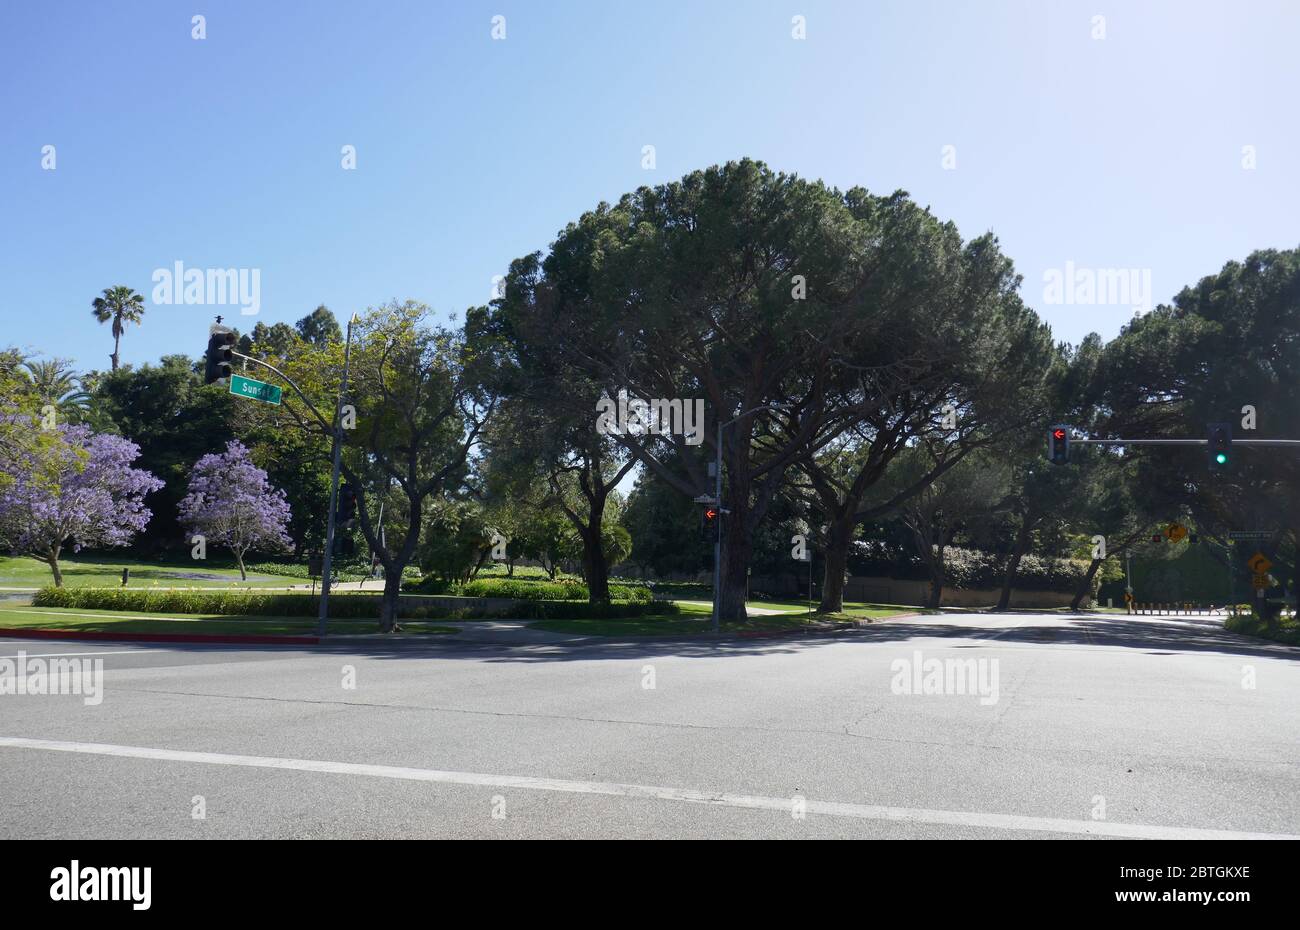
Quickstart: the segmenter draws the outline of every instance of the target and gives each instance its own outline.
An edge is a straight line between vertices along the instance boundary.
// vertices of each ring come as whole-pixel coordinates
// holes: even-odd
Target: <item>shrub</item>
[[[47,587],[36,593],[33,602],[34,606],[49,607],[165,613],[278,616],[315,616],[319,610],[319,596],[303,593],[259,592],[255,589],[164,590],[151,588],[61,588]],[[356,594],[339,592],[330,598],[331,615],[343,618],[378,617],[380,597],[375,594]]]
[[[306,563],[278,562],[265,562],[253,563],[246,564],[247,572],[252,573],[280,576],[309,580],[309,567]],[[369,563],[365,562],[354,562],[343,564],[335,560],[332,565],[332,569],[337,579],[343,581],[361,581],[370,579]],[[407,565],[403,574],[404,579],[418,580],[421,576],[417,566]]]
[[[482,597],[507,598],[525,600],[587,600],[588,590],[584,584],[565,582],[555,582],[502,578],[480,578],[465,584],[462,589],[462,595],[470,597]]]
[[[1007,557],[1003,554],[950,546],[944,553],[948,587],[986,590],[1000,588],[1004,580]],[[1087,571],[1088,561],[1026,554],[1017,569],[1015,589],[1025,591],[1052,591],[1073,593]],[[889,577],[901,580],[928,580],[928,573],[924,565],[914,557],[902,562],[893,560],[869,546],[857,544],[851,561],[852,573],[858,575]]]
[[[402,582],[402,592],[429,595],[458,595],[462,593],[462,586],[458,583],[449,581],[432,574],[419,579],[407,579]]]
[[[319,609],[319,597],[304,593],[268,593],[255,590],[192,590],[168,591],[153,589],[95,588],[91,587],[61,588],[51,586],[41,589],[32,602],[39,607],[232,616],[317,616]],[[531,600],[519,607],[490,610],[478,607],[460,608],[437,602],[401,606],[399,615],[404,619],[476,619],[499,618],[537,619],[568,618],[617,618],[677,613],[676,604],[638,602],[596,606],[565,600]],[[381,597],[377,594],[341,592],[330,596],[330,616],[337,619],[375,619],[379,617]]]
[[[487,597],[534,601],[586,601],[589,597],[589,589],[585,584],[574,582],[553,582],[525,579],[495,578],[479,578],[461,587],[461,594],[470,597]],[[648,587],[619,584],[609,584],[610,599],[615,602],[640,603],[650,603],[653,597]]]
[[[1250,613],[1241,613],[1227,618],[1224,623],[1224,628],[1229,631],[1241,634],[1270,639],[1293,645],[1300,645],[1300,620],[1294,617],[1281,617],[1271,625],[1253,609]]]

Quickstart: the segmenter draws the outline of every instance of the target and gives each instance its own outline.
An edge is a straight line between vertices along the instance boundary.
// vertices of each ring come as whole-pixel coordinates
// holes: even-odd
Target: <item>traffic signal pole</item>
[[[722,449],[724,424],[719,417],[716,434],[715,487],[715,500],[719,513],[714,535],[714,578],[713,605],[711,621],[711,632],[716,635],[720,630],[720,581],[721,577],[720,566],[722,523]]]
[[[295,382],[276,367],[262,360],[236,351],[223,341],[222,347],[231,355],[272,371],[293,389],[323,429],[332,436],[332,469],[330,489],[329,512],[327,519],[326,542],[322,565],[322,592],[318,620],[318,635],[325,636],[328,613],[328,601],[331,578],[331,566],[340,470],[341,465],[342,411],[347,390],[350,362],[350,347],[355,316],[348,321],[345,346],[345,356],[341,387],[337,398],[333,424],[328,423],[317,408]],[[223,335],[229,331],[222,327],[218,316],[218,325],[211,334],[208,352],[209,356],[214,352],[213,340],[219,333]],[[208,357],[208,374],[212,373],[213,363]],[[218,372],[219,377],[226,376]]]

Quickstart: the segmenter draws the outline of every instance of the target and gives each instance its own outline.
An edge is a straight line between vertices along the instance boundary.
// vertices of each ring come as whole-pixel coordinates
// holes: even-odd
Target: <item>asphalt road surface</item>
[[[614,642],[539,636],[514,644],[438,639],[412,646],[354,642],[318,648],[180,647],[0,640],[0,656],[102,658],[104,697],[96,707],[76,695],[0,695],[0,837],[101,838],[136,837],[1175,837],[1300,834],[1300,650],[1228,634],[1211,620],[1011,614],[932,617],[877,624],[856,633],[814,638]]]

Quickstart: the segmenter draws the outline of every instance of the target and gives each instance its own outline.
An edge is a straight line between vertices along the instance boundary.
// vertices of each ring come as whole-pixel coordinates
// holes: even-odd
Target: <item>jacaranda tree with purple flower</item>
[[[292,543],[285,528],[292,513],[284,492],[271,486],[267,473],[252,462],[248,449],[236,440],[228,443],[225,453],[205,455],[197,461],[190,473],[188,492],[179,505],[179,521],[191,532],[202,536],[205,542],[224,546],[230,549],[236,558],[242,579],[246,579],[244,556],[249,550],[282,551],[291,548]]]
[[[75,552],[88,547],[113,547],[125,545],[146,526],[152,514],[143,501],[147,494],[162,487],[164,482],[147,471],[131,467],[140,452],[138,445],[120,436],[92,432],[86,426],[67,426],[43,432],[41,442],[32,442],[6,450],[0,463],[11,478],[0,488],[0,540],[15,552],[39,558],[50,565],[56,586],[63,586],[59,558],[68,545]],[[37,424],[29,423],[31,430],[40,430]]]

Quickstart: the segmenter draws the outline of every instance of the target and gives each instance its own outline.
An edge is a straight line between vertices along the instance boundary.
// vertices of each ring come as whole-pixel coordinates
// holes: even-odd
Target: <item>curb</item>
[[[72,640],[180,643],[248,645],[257,644],[288,645],[317,645],[320,641],[318,636],[186,634],[109,632],[36,629],[20,629],[0,628],[0,638],[20,638],[44,640]]]

